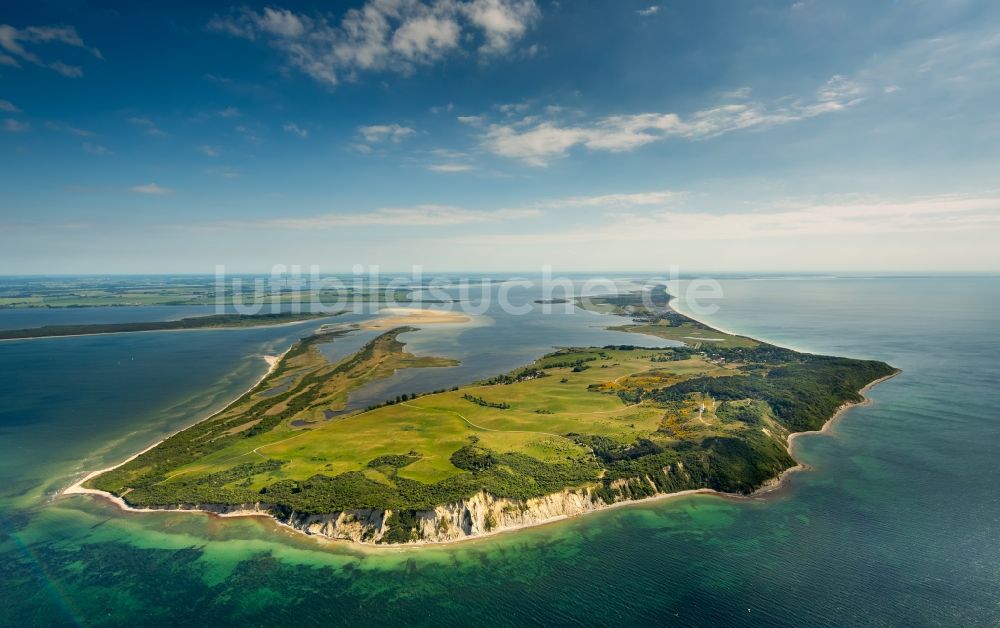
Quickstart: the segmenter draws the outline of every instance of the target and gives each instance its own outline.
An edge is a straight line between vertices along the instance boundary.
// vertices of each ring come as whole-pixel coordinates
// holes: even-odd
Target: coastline
[[[839,420],[852,408],[871,405],[873,401],[865,394],[877,385],[893,378],[903,372],[898,368],[895,372],[871,382],[857,392],[862,396],[862,401],[842,404],[838,409],[823,425],[819,430],[813,430],[790,433],[786,441],[787,445],[786,450],[797,464],[781,472],[778,476],[767,482],[748,497],[761,496],[781,489],[786,478],[793,473],[809,470],[811,467],[805,463],[799,462],[794,453],[795,442],[798,437],[806,435],[828,434]]]
[[[199,327],[175,329],[160,329],[129,331],[121,331],[101,332],[86,334],[73,334],[46,336],[35,336],[20,338],[1,338],[0,342],[34,341],[67,338],[90,337],[129,334],[164,333],[208,331],[229,331],[287,327],[294,325],[322,320],[338,316],[345,312],[336,312],[326,316],[272,324],[240,326]]]
[[[420,540],[403,543],[378,544],[308,531],[309,524],[293,525],[266,511],[267,505],[261,511],[261,503],[255,503],[251,509],[243,505],[234,507],[210,504],[180,505],[151,508],[138,508],[130,506],[122,498],[101,490],[85,488],[83,484],[94,477],[124,465],[157,446],[172,435],[168,436],[116,465],[90,473],[60,493],[60,495],[86,494],[105,498],[123,511],[151,513],[173,512],[200,513],[221,518],[260,517],[271,520],[278,526],[323,543],[343,544],[372,551],[414,549],[429,546],[443,546],[474,541],[529,528],[536,527],[615,508],[641,505],[649,502],[699,494],[713,495],[731,499],[761,499],[785,486],[785,480],[793,473],[809,469],[808,465],[797,461],[794,454],[795,439],[800,435],[828,433],[836,422],[852,407],[870,405],[873,401],[864,394],[877,385],[896,376],[903,371],[897,369],[894,373],[870,382],[858,391],[862,400],[842,404],[820,429],[790,433],[786,440],[786,450],[797,464],[784,470],[747,495],[723,492],[708,488],[687,489],[670,493],[662,493],[639,499],[629,499],[608,504],[602,501],[590,502],[588,507],[568,514],[559,514],[540,519],[458,537],[439,540]],[[267,372],[236,400],[257,386],[275,369],[288,350],[280,356],[263,356],[269,367]],[[589,493],[589,488],[571,489],[534,499],[543,501],[553,497],[583,491]],[[226,409],[224,408],[201,420],[206,420]],[[473,496],[457,503],[477,499]],[[701,323],[712,329],[718,329],[711,325]],[[667,307],[677,312],[669,302]]]
[[[784,487],[786,479],[793,473],[808,470],[809,466],[801,462],[781,472],[752,493],[745,495],[723,492],[708,488],[691,489],[654,495],[640,499],[625,500],[608,504],[604,503],[594,504],[593,508],[578,513],[557,515],[543,520],[501,528],[463,537],[438,541],[421,540],[404,543],[375,544],[311,533],[279,519],[268,512],[241,508],[225,512],[204,508],[171,507],[157,508],[137,508],[128,505],[122,498],[101,490],[85,488],[82,484],[96,476],[126,464],[159,444],[162,440],[112,467],[93,472],[61,492],[60,495],[86,494],[104,498],[125,512],[150,513],[198,513],[221,518],[256,517],[267,519],[279,527],[324,543],[341,544],[372,551],[401,550],[471,542],[525,529],[538,527],[617,508],[643,505],[651,502],[694,495],[712,495],[729,499],[762,499]],[[828,433],[836,422],[854,407],[870,405],[873,401],[864,395],[877,385],[894,377],[903,371],[899,370],[892,374],[871,382],[857,392],[864,398],[858,402],[844,404],[817,430],[791,433],[787,440],[787,451],[795,459],[793,451],[795,439],[801,435]],[[280,361],[283,356],[264,356],[270,366],[267,373],[255,383],[251,390],[270,374]]]
[[[189,428],[190,424],[175,431],[142,450],[115,465],[88,473],[86,476],[61,491],[58,495],[86,494],[104,497],[116,504],[122,509],[140,512],[146,511],[153,512],[159,511],[161,509],[138,509],[128,506],[123,499],[107,492],[83,487],[84,483],[97,476],[122,466],[128,463],[158,446],[169,438]],[[219,410],[197,421],[191,425],[213,418],[255,388],[274,372],[278,365],[291,348],[291,346],[279,355],[265,355],[261,356],[268,365],[268,370],[246,390],[241,393]],[[178,331],[189,331],[187,330],[174,330]]]
[[[897,369],[894,373],[875,380],[866,385],[857,392],[863,399],[857,402],[842,404],[837,410],[823,425],[819,430],[813,430],[790,433],[786,440],[786,450],[797,464],[783,471],[749,495],[743,496],[724,493],[718,494],[736,497],[760,497],[780,490],[784,485],[786,478],[792,474],[810,469],[809,465],[798,461],[794,453],[794,443],[799,436],[829,433],[839,419],[849,410],[855,407],[871,405],[872,401],[865,394],[879,384],[895,377],[901,373],[902,369]],[[675,312],[710,328],[731,335],[742,335],[707,323],[677,309],[672,305],[678,297],[671,297],[666,306]]]

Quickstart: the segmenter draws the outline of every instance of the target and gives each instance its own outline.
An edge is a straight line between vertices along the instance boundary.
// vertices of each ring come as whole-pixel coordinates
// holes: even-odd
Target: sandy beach
[[[374,330],[385,329],[408,325],[447,324],[467,323],[472,319],[468,315],[456,312],[415,308],[385,308],[379,311],[380,316],[361,325],[362,329]]]

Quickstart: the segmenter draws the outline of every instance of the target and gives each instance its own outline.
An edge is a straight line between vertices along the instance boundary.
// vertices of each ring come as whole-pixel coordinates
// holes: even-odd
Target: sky
[[[11,1],[0,6],[0,274],[211,272],[270,272],[275,264],[317,266],[324,272],[349,273],[356,264],[403,272],[415,265],[441,272],[563,271],[802,272],[996,272],[1000,262],[1000,4],[991,0],[776,0],[772,1],[406,0],[247,3],[51,0]]]

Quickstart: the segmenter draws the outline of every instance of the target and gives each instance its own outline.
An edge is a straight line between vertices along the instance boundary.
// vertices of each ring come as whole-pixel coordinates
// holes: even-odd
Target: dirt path
[[[309,432],[309,430],[303,430],[290,437],[282,440],[260,445],[253,449],[244,453],[231,457],[214,464],[222,464],[230,462],[249,455],[256,454],[265,459],[270,459],[265,455],[257,451],[262,448],[283,443],[303,435]],[[195,469],[186,469],[168,476],[162,481],[166,482],[173,478],[185,474]]]
[[[703,419],[703,414],[706,409],[705,403],[702,402],[699,409],[697,420],[701,422],[706,426],[709,424]]]

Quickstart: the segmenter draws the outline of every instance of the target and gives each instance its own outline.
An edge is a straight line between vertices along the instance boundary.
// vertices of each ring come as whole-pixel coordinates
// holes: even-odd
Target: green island
[[[630,316],[633,320],[619,329],[680,341],[681,346],[653,349],[627,345],[559,349],[518,370],[471,385],[420,395],[403,395],[363,411],[343,412],[350,391],[404,368],[451,366],[452,360],[408,354],[398,336],[415,328],[401,326],[376,337],[354,355],[332,364],[317,349],[349,331],[323,331],[298,341],[260,383],[223,411],[172,436],[120,466],[89,477],[81,489],[109,493],[131,508],[202,510],[222,514],[266,514],[305,533],[374,544],[448,542],[576,515],[624,502],[684,491],[709,490],[748,496],[796,465],[787,448],[790,434],[819,429],[843,407],[863,401],[861,390],[898,372],[884,362],[807,354],[715,330],[669,308],[670,295],[661,287],[643,301],[636,295],[590,299],[586,307]]]
[[[249,315],[225,314],[198,316],[169,321],[68,325],[53,325],[34,328],[7,330],[0,330],[0,340],[29,339],[52,337],[156,331],[206,329],[237,328],[286,324],[336,316],[341,312],[319,313],[294,313],[289,312]]]

